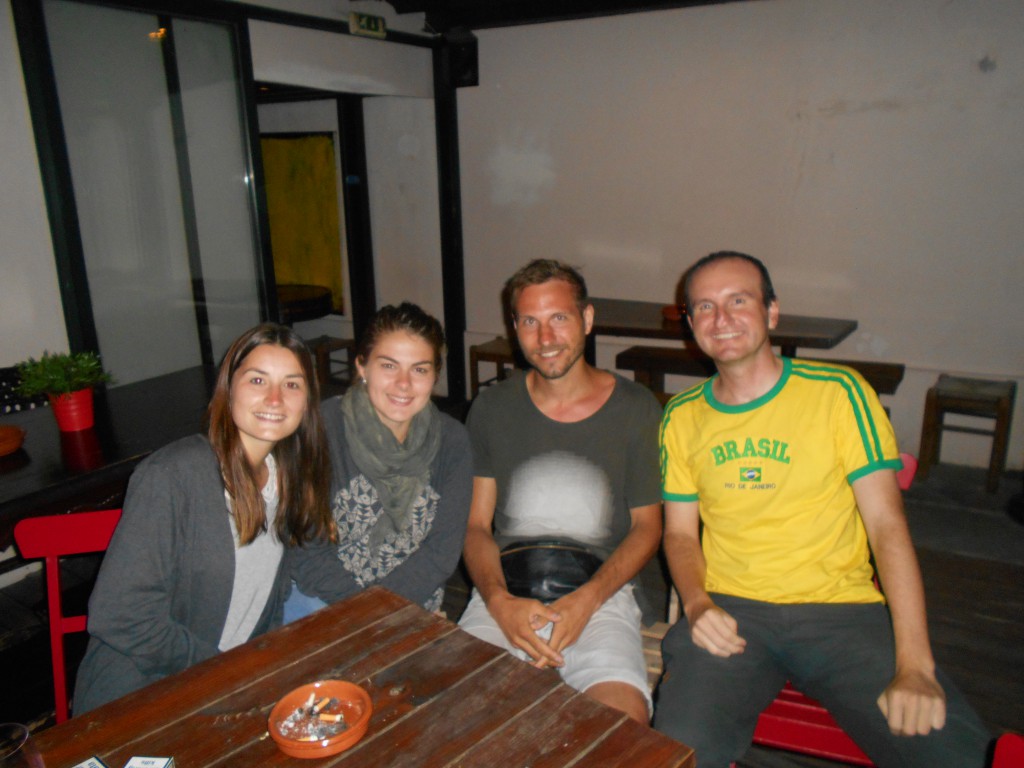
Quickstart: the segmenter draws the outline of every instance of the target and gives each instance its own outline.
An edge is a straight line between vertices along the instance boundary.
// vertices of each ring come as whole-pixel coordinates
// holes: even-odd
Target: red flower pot
[[[85,472],[93,470],[103,465],[104,461],[102,449],[99,439],[94,429],[88,429],[69,431],[60,432],[61,452],[65,467],[72,472]]]
[[[59,429],[64,432],[73,432],[91,428],[94,424],[93,395],[92,387],[67,394],[48,395]]]

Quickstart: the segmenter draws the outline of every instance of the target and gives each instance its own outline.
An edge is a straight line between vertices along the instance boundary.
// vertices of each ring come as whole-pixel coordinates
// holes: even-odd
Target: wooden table
[[[664,305],[654,302],[591,297],[595,312],[595,320],[592,332],[588,338],[587,358],[592,364],[595,358],[596,337],[601,335],[672,340],[691,340],[693,336],[686,319],[674,321],[665,319],[661,311]],[[769,333],[772,343],[780,347],[782,356],[795,357],[798,347],[830,350],[855,331],[858,325],[856,320],[785,314],[781,314],[776,328]]]
[[[334,678],[357,682],[370,692],[374,709],[367,735],[356,746],[334,758],[309,763],[314,766],[410,766],[416,768],[522,766],[585,766],[653,768],[694,765],[693,750],[567,687],[552,670],[540,671],[467,634],[453,624],[377,586],[101,708],[38,734],[37,740],[47,768],[67,768],[94,754],[112,768],[121,768],[132,755],[173,756],[178,768],[281,766],[301,767],[304,762],[281,754],[267,733],[267,717],[275,702],[294,687],[319,679]]]

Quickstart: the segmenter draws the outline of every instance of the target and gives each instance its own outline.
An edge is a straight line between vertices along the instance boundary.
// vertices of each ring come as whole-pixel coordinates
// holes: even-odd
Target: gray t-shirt
[[[594,414],[580,422],[564,423],[551,420],[535,406],[528,393],[525,374],[518,373],[506,381],[482,391],[472,407],[467,421],[473,446],[475,476],[496,478],[497,501],[494,519],[495,538],[500,548],[515,540],[551,538],[568,539],[584,545],[606,558],[628,533],[632,521],[629,509],[661,502],[658,439],[661,409],[650,391],[616,374],[615,387],[607,402]]]

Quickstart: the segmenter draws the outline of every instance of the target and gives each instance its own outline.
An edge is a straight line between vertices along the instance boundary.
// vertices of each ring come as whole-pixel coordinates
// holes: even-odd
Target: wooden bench
[[[834,360],[830,359],[822,362],[844,365],[858,371],[878,394],[890,395],[895,394],[905,374],[905,365],[897,363],[853,360]]]
[[[634,379],[657,393],[665,392],[665,374],[679,375],[703,378],[713,375],[716,369],[712,360],[698,349],[647,346],[637,345],[620,352],[616,357],[616,368],[633,371]],[[843,365],[857,370],[878,394],[894,395],[905,374],[905,364],[871,361],[829,359],[823,362]]]
[[[665,391],[664,379],[666,374],[706,378],[714,374],[716,370],[714,363],[709,357],[699,350],[689,348],[644,346],[638,345],[629,348],[617,354],[615,364],[617,369],[632,371],[636,382],[640,383],[657,393]]]

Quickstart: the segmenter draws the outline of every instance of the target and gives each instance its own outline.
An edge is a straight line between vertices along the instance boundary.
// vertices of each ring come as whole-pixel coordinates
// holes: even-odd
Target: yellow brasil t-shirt
[[[722,404],[713,397],[711,379],[675,396],[667,405],[661,428],[661,461],[665,501],[699,501],[703,525],[702,546],[707,565],[706,591],[777,603],[879,603],[883,599],[873,584],[867,537],[850,484],[859,477],[883,468],[899,469],[901,465],[893,430],[875,393],[856,370],[834,364],[783,358],[783,373],[775,387],[759,399],[739,407]]]

